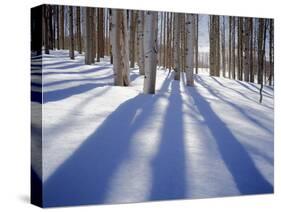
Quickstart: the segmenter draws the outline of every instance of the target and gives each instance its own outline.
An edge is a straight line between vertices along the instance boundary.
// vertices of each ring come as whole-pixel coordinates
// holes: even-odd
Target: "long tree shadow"
[[[105,203],[106,198],[109,191],[110,180],[120,164],[128,159],[131,140],[133,135],[145,125],[146,121],[150,118],[153,113],[156,101],[163,96],[153,95],[155,96],[139,94],[135,97],[123,103],[114,111],[110,114],[97,130],[95,130],[71,156],[44,182],[44,207],[89,204],[98,204]],[[170,78],[167,78],[163,84],[161,90],[167,89]],[[142,112],[135,118],[137,110]]]
[[[99,83],[101,84],[95,83],[85,83],[87,84],[82,84],[80,85],[52,91],[43,92],[43,95],[42,92],[33,90],[31,92],[31,100],[32,102],[36,102],[41,104],[62,100],[71,97],[71,96],[83,93],[89,91],[98,87],[100,87],[108,85],[109,84],[103,83]]]
[[[85,64],[81,63],[72,63],[68,62],[66,65],[60,66],[52,66],[48,64],[44,64],[44,69],[53,70],[58,70],[56,69],[62,70],[74,68],[83,66]]]
[[[211,77],[211,79],[222,87],[227,89],[235,93],[252,102],[257,103],[258,103],[258,99],[256,99],[256,100],[249,97],[244,93],[239,91],[238,90],[227,86],[222,83],[215,77]],[[242,83],[240,81],[239,84],[243,85],[245,87],[247,86]],[[262,105],[266,107],[268,106],[264,105]]]
[[[250,121],[255,125],[256,125],[262,129],[270,133],[272,133],[272,130],[265,126],[259,121],[255,118],[249,115],[244,109],[237,105],[232,101],[230,101],[225,98],[224,98],[219,94],[213,91],[209,85],[203,80],[203,78],[198,75],[195,77],[195,81],[203,87],[212,95],[216,97],[220,100],[233,108],[243,115],[243,117],[247,118]]]
[[[52,62],[44,63],[44,67],[46,68],[59,65],[66,65],[70,63],[69,60],[64,60],[62,61]]]
[[[216,114],[212,109],[208,102],[203,98],[196,88],[186,88],[187,93],[194,101],[197,107],[204,119],[209,128],[212,135],[216,142],[221,157],[225,164],[227,168],[231,174],[236,185],[241,194],[252,194],[273,193],[273,187],[262,175],[251,158],[248,153],[245,149],[236,138],[231,131],[226,125]]]
[[[73,82],[94,82],[96,81],[109,79],[113,77],[113,74],[110,74],[110,75],[99,77],[84,78],[80,79],[69,79],[56,81],[45,83],[44,83],[43,87],[47,87],[56,85],[72,83]],[[37,87],[42,87],[42,84],[41,83],[31,82],[31,85]]]
[[[49,91],[44,92],[36,90],[31,90],[31,101],[34,102],[41,103],[39,104],[62,100],[69,97],[89,91],[98,87],[106,86],[112,84],[108,83],[92,83],[88,81],[94,81],[108,79],[112,77],[112,75],[109,75],[109,76],[93,78],[79,79],[66,80],[58,81],[47,83],[44,84],[43,87],[45,87],[62,84],[66,83],[87,81],[88,83],[83,84],[66,88]],[[35,82],[35,80],[31,80],[31,86],[42,88],[42,84],[41,82]],[[132,74],[130,77],[132,82],[140,76],[137,74]]]
[[[186,170],[184,146],[184,137],[183,114],[183,103],[181,95],[179,85],[180,87],[179,81],[173,81],[171,85],[171,93],[168,99],[169,101],[167,109],[165,113],[164,124],[161,135],[160,143],[155,157],[152,163],[152,187],[150,196],[150,200],[159,200],[178,199],[186,197]]]
[[[237,96],[240,96],[254,103],[258,103],[258,98],[254,99],[249,97],[245,94],[242,92],[238,91],[238,90],[227,86],[222,83],[217,79],[215,78],[217,77],[211,77],[211,79],[212,79],[218,84],[222,87],[223,87],[237,94],[239,95]],[[264,104],[260,105],[262,106],[270,109],[274,109],[273,108]],[[245,87],[247,87],[247,86],[240,82],[238,83],[242,85]],[[267,95],[266,95],[264,96],[271,97]]]
[[[39,73],[40,72],[31,73],[31,75],[55,75],[57,74],[68,75],[75,74],[73,75],[80,74],[87,74],[97,72],[102,70],[107,69],[111,66],[107,65],[105,66],[97,67],[93,67],[89,69],[77,71],[55,71]],[[67,67],[69,68],[73,68],[73,66],[71,65],[69,66]],[[58,68],[54,68],[57,69],[61,69],[60,67],[56,67]],[[77,64],[77,66],[81,66],[81,64]]]
[[[96,81],[109,79],[113,77],[113,74],[110,74],[110,75],[99,77],[95,77],[79,79],[69,79],[57,81],[46,83],[45,82],[43,86],[45,87],[57,85],[70,83],[75,82],[94,82]],[[130,80],[131,82],[137,79],[140,75],[138,74],[131,74],[130,76]],[[31,82],[31,86],[38,87],[42,87],[42,84],[37,82]]]
[[[252,83],[248,83],[246,84],[238,80],[235,80],[235,82],[251,91],[257,94],[259,94],[259,89],[261,88],[259,88],[255,85]],[[263,95],[267,97],[271,98],[274,96],[263,89]],[[271,87],[267,86],[265,86],[269,88]]]

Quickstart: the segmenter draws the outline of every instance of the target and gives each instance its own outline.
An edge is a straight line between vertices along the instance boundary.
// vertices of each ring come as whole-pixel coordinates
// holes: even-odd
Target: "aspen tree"
[[[222,54],[222,67],[223,77],[226,77],[226,54],[225,47],[226,49],[225,42],[225,18],[223,15],[222,19],[222,23],[221,36],[221,42],[222,46],[221,44]]]
[[[228,36],[229,34],[228,47],[228,53],[229,51],[228,56],[228,77],[231,78],[231,74],[232,70],[231,71],[232,65],[232,44],[231,46],[232,42],[232,18],[233,17],[229,16],[229,26],[228,24],[229,29],[229,33]]]
[[[136,24],[136,16],[135,11],[131,10],[133,11],[130,11],[130,21],[131,19],[130,26],[130,53],[129,51],[130,59],[130,68],[134,68],[135,64],[135,40]]]
[[[238,80],[242,80],[243,66],[243,40],[244,34],[243,25],[244,21],[242,17],[239,17],[238,20],[238,32],[237,30],[238,48],[237,46],[238,54],[237,60],[238,66]]]
[[[170,34],[171,36],[170,29],[170,13],[167,13],[167,40],[166,44],[167,48],[166,59],[166,66],[164,66],[170,70],[170,51],[171,53],[170,48]]]
[[[86,7],[85,10],[86,10],[85,13],[85,64],[86,64],[90,65],[92,62],[92,26],[91,21],[92,23],[92,8]]]
[[[272,19],[268,20],[270,21],[269,26],[269,56],[270,70],[269,81],[269,85],[271,86],[273,81],[274,73],[274,20]]]
[[[235,39],[236,35],[235,37],[236,29],[235,31],[236,25],[236,21],[235,17],[232,17],[232,55],[231,53],[232,57],[232,69],[231,67],[232,75],[232,79],[236,79],[236,70],[235,70],[236,68],[235,64],[236,58],[235,60],[236,56],[235,52],[236,47],[235,43]]]
[[[102,31],[101,26],[102,24],[101,23],[102,19],[101,21],[101,12],[102,8],[97,8],[97,29],[96,44],[97,45],[96,52],[96,61],[99,62],[100,62],[101,52],[101,46],[102,44],[101,45],[102,40],[101,35],[101,29]]]
[[[160,37],[159,41],[160,39],[159,44],[159,55],[158,53],[159,57],[159,66],[162,66],[163,64],[163,59],[162,61],[163,57],[162,59],[163,55],[163,43],[162,45],[163,41],[162,42],[163,38],[163,12],[160,12],[160,22],[161,20],[160,25]]]
[[[144,12],[142,11],[138,11],[137,24],[137,35],[138,53],[138,59],[139,73],[140,75],[144,75],[144,41],[143,42],[144,36]]]
[[[60,41],[59,26],[59,6],[56,6],[56,31],[57,35],[56,33],[57,41],[57,48],[59,51],[60,47]]]
[[[81,22],[80,7],[76,7],[76,27],[77,39],[77,43],[79,54],[82,54],[82,48],[81,33]]]
[[[260,87],[260,98],[259,102],[262,103],[262,99],[263,97],[262,93],[263,85],[263,78],[264,64],[265,46],[265,37],[266,32],[265,27],[265,20],[262,18],[259,19],[258,34],[258,82],[261,86]]]
[[[214,36],[215,24],[214,17],[215,16],[211,15],[209,17],[209,60],[210,76],[216,75],[215,74],[215,34]]]
[[[105,29],[104,26],[104,8],[100,8],[100,15],[99,13],[100,17],[99,15],[100,23],[100,45],[101,43],[100,48],[100,57],[103,58],[104,58],[104,51],[105,47],[104,49],[105,40],[104,35],[105,35],[104,30]],[[127,20],[126,21],[127,23]]]
[[[74,59],[75,55],[74,57],[74,41],[73,26],[73,7],[71,6],[69,6],[69,30],[70,44],[69,55],[71,59]]]
[[[127,18],[127,11],[125,10],[113,9],[112,12],[112,40],[111,38],[112,44],[113,60],[114,80],[114,84],[120,86],[128,86],[130,82],[129,79],[129,66],[128,45],[128,39]]]
[[[145,64],[144,68],[145,72],[144,81],[144,85],[143,90],[144,94],[154,94],[155,92],[156,75],[157,57],[157,20],[158,16],[157,12],[147,11],[145,13],[144,40],[144,44]]]
[[[110,54],[110,63],[113,64],[113,60],[112,45],[112,36],[113,38],[112,31],[112,9],[109,9],[109,44],[110,48],[109,46],[110,50],[109,48]]]
[[[185,70],[186,58],[185,60],[186,56],[185,53],[186,45],[186,41],[185,24],[185,15],[181,15],[180,18],[181,28],[180,26],[181,32],[180,30],[180,35],[181,43],[180,41],[181,49],[181,69],[182,71]]]
[[[220,17],[216,15],[215,17],[214,15],[215,27],[214,33],[215,41],[215,71],[214,69],[215,73],[215,76],[220,76]]]
[[[194,15],[192,14],[188,14],[186,20],[185,24],[186,26],[187,37],[186,56],[186,69],[185,67],[186,75],[186,82],[187,86],[193,86],[194,84],[193,68],[194,64],[194,53],[193,55],[194,45],[194,23],[193,18],[194,20]]]
[[[164,35],[163,44],[163,63],[162,63],[164,68],[166,68],[166,33],[167,29],[166,24],[167,22],[166,17],[167,19],[167,14],[168,13],[164,12],[164,32],[162,33],[164,33],[163,37]]]
[[[97,32],[97,26],[96,21],[97,23],[97,18],[96,16],[98,8],[91,8],[91,16],[90,20],[91,28],[91,52],[92,50],[91,57],[91,62],[94,63],[95,63],[95,60],[97,56],[97,43],[100,42],[96,39],[98,39]]]
[[[195,20],[196,18],[196,22],[195,27],[196,27],[195,34],[195,66],[196,74],[198,74],[198,63],[199,57],[198,55],[199,51],[198,47],[199,49],[199,45],[198,41],[199,42],[198,38],[199,34],[199,16],[197,13]]]
[[[61,48],[64,49],[65,49],[64,36],[64,6],[60,6],[60,40]]]
[[[43,9],[44,17],[44,44],[45,54],[49,54],[50,43],[49,42],[49,26],[48,22],[49,16],[49,5],[44,5]]]
[[[122,27],[121,34],[122,32],[121,41],[121,51],[123,67],[123,82],[124,86],[129,86],[130,82],[130,78],[129,59],[129,36],[128,17],[128,10],[123,10],[122,13]],[[103,48],[102,51],[103,52],[104,52]]]
[[[181,14],[175,14],[175,25],[174,23],[175,29],[175,49],[174,47],[175,55],[174,59],[175,61],[175,72],[174,79],[176,80],[180,80],[180,18]]]
[[[53,18],[52,20],[53,9],[52,5],[47,5],[48,11],[47,9],[48,16],[48,20],[47,18],[48,23],[46,24],[50,25],[48,27],[48,33],[49,45],[49,49],[52,49],[53,51],[54,45],[54,37],[53,22],[52,24]]]
[[[171,13],[170,26],[170,35],[171,33],[170,38],[170,68],[169,72],[171,72],[171,69],[174,69],[174,49],[173,51],[174,45],[174,23],[173,25],[174,19],[173,21],[174,17],[174,13]]]
[[[250,40],[249,38],[250,42],[250,57],[249,72],[250,82],[254,82],[254,47],[253,42],[254,38],[253,29],[253,18],[249,18],[249,26]]]
[[[243,57],[244,55],[243,64],[243,69],[244,77],[244,81],[249,81],[250,65],[250,28],[249,30],[250,22],[249,24],[250,20],[251,19],[245,18],[244,25],[244,52]]]

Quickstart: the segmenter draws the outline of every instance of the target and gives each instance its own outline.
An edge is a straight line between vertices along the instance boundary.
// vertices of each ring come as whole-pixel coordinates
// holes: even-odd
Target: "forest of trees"
[[[140,75],[144,75],[143,93],[155,93],[156,71],[158,67],[175,72],[174,79],[179,81],[181,76],[185,76],[187,86],[194,86],[194,74],[197,74],[199,69],[208,68],[210,76],[220,76],[232,79],[250,82],[255,82],[261,85],[261,89],[264,84],[273,85],[274,73],[274,23],[272,19],[226,16],[208,15],[209,52],[200,52],[199,45],[200,18],[202,15],[167,12],[144,11],[67,6],[45,5],[42,12],[43,16],[43,47],[45,54],[49,54],[50,50],[68,49],[70,58],[75,60],[75,51],[85,54],[85,64],[93,64],[108,56],[113,65],[114,79],[114,84],[120,86],[130,86],[130,69],[138,66]]]

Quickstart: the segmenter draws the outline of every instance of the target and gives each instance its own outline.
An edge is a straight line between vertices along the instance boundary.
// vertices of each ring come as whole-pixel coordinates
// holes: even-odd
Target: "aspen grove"
[[[45,206],[58,206],[80,204],[120,203],[187,198],[199,198],[254,194],[273,193],[274,184],[274,20],[270,18],[243,17],[185,13],[54,5],[43,5],[33,17],[31,24],[31,93],[32,107],[36,108],[41,106],[44,113],[42,120],[32,121],[32,132],[38,132],[41,127],[43,140],[38,140],[38,134],[32,134],[32,138],[40,143],[33,142],[32,147],[36,154],[41,151],[44,156],[42,164],[32,166],[32,170],[40,174],[43,185]],[[42,151],[37,149],[42,146]]]
[[[114,84],[118,86],[130,86],[129,78],[130,68],[138,67],[140,75],[144,75],[143,93],[155,93],[156,70],[160,68],[175,71],[175,80],[179,80],[181,71],[186,73],[186,86],[193,86],[193,75],[198,73],[199,68],[209,68],[209,76],[218,76],[250,82],[256,82],[261,85],[261,91],[263,84],[273,85],[274,73],[274,63],[273,54],[274,50],[273,35],[274,24],[272,19],[263,19],[242,17],[207,15],[183,14],[168,12],[149,12],[130,10],[95,8],[83,8],[71,6],[57,6],[48,5],[44,6],[43,29],[45,35],[43,43],[45,53],[49,55],[49,50],[60,49],[69,49],[69,58],[74,59],[74,51],[85,52],[85,64],[93,64],[106,56],[110,57],[114,72]],[[209,51],[200,53],[198,34],[200,27],[200,16],[208,16]]]
[[[71,6],[57,6],[48,5],[44,6],[43,29],[45,35],[43,43],[45,53],[49,55],[49,50],[60,49],[69,49],[69,58],[74,59],[74,51],[85,52],[85,64],[93,64],[106,56],[110,57],[114,72],[114,84],[118,86],[130,86],[129,78],[130,68],[138,67],[140,75],[144,75],[143,93],[155,93],[156,70],[160,68],[175,72],[175,80],[179,80],[181,71],[186,73],[186,86],[193,86],[193,75],[198,73],[199,68],[209,68],[209,76],[220,76],[232,79],[259,83],[262,91],[263,84],[273,85],[274,73],[274,63],[273,54],[274,50],[273,35],[274,24],[272,19],[263,19],[242,17],[207,15],[183,14],[168,12],[148,12],[132,10],[124,10],[97,8],[83,8]],[[200,53],[198,34],[200,27],[200,16],[208,16],[209,51]]]

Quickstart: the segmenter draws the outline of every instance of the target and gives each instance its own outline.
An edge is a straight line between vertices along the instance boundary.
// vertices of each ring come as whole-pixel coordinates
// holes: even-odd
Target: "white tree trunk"
[[[232,65],[231,63],[232,67],[231,69],[232,73],[232,79],[236,79],[236,64],[235,66],[236,62],[236,47],[235,43],[236,39],[236,17],[232,17]]]
[[[112,39],[111,37],[112,44],[113,62],[114,80],[114,85],[117,85],[122,86],[123,84],[121,68],[120,48],[120,34],[119,30],[121,19],[120,15],[121,17],[120,11],[116,9],[112,9]]]
[[[145,13],[145,17],[144,38],[144,50],[145,62],[144,69],[145,73],[144,80],[144,85],[143,92],[146,94],[151,94],[155,93],[156,74],[157,58],[157,16],[158,16],[157,12],[147,11]]]
[[[174,51],[175,56],[174,58],[175,68],[175,72],[174,79],[176,80],[180,80],[180,18],[181,14],[177,14],[179,13],[175,14],[175,46]]]
[[[144,40],[143,42],[144,36],[144,12],[142,11],[138,11],[137,18],[137,35],[138,53],[138,59],[139,73],[142,75],[144,75]]]
[[[194,35],[193,30],[194,32],[194,23],[193,18],[194,20],[194,15],[188,14],[187,17],[186,21],[187,37],[186,57],[186,69],[185,67],[186,75],[186,84],[189,86],[193,86],[194,84],[194,78],[193,74],[194,60],[193,51]]]
[[[243,62],[244,62],[243,66],[244,70],[244,81],[249,81],[250,65],[249,60],[250,62],[250,38],[249,34],[250,32],[249,25],[250,20],[249,18],[245,18],[244,25],[245,25],[244,34],[244,57]]]

